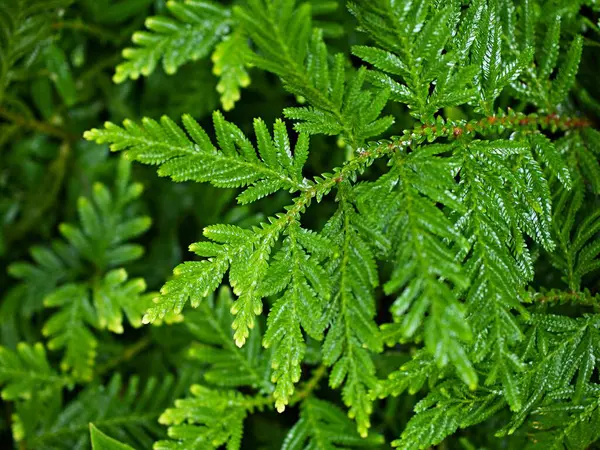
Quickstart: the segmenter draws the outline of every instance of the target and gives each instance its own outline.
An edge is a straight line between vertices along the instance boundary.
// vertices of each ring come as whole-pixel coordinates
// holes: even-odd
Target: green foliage
[[[330,377],[330,386],[337,388],[343,384],[342,394],[345,404],[350,407],[349,416],[356,419],[359,432],[364,438],[370,425],[369,416],[372,411],[372,405],[367,392],[376,384],[375,368],[367,349],[377,352],[381,351],[382,343],[374,319],[376,311],[373,291],[379,282],[373,253],[365,239],[374,239],[375,242],[386,244],[385,237],[369,229],[371,224],[357,213],[349,198],[346,190],[342,188],[339,199],[340,207],[327,224],[325,230],[325,235],[338,245],[338,249],[330,267],[334,281],[334,301],[329,314],[330,328],[323,345],[323,359],[326,364],[332,366]]]
[[[561,20],[560,16],[555,16],[548,25],[547,33],[540,38],[542,48],[534,65],[527,69],[524,82],[517,82],[512,85],[524,101],[532,102],[542,110],[553,111],[559,104],[563,102],[574,83],[582,53],[583,41],[582,36],[576,36],[571,43],[565,57],[560,67],[556,67],[558,59],[560,44],[560,34]],[[536,23],[529,23],[527,27],[534,27]],[[550,79],[554,72],[557,72],[554,79]],[[528,42],[533,47],[534,42]],[[537,18],[530,18],[531,22]]]
[[[250,55],[249,62],[278,76],[287,90],[308,103],[308,107],[291,107],[284,110],[285,117],[299,121],[295,126],[296,130],[312,134],[341,135],[347,138],[355,148],[366,139],[383,133],[393,122],[393,118],[389,116],[378,118],[389,97],[388,93],[384,92],[374,95],[363,89],[366,72],[362,69],[355,74],[349,83],[345,83],[345,57],[339,53],[331,60],[320,28],[313,28],[310,3],[302,3],[297,5],[295,1],[285,2],[285,7],[278,2],[266,2],[262,0],[254,0],[235,10],[236,16],[260,52]]]
[[[349,448],[592,449],[600,438],[600,283],[600,183],[597,69],[598,7],[592,0],[356,0],[349,2],[306,0],[173,1],[131,0],[19,0],[0,7],[0,258],[6,271],[0,274],[0,336],[1,440],[17,448],[64,449],[344,449]]]
[[[0,103],[3,99],[5,91],[12,79],[19,77],[19,72],[26,72],[39,57],[40,50],[46,44],[51,33],[51,27],[52,19],[56,18],[61,8],[70,4],[72,0],[53,0],[49,1],[37,0],[17,0],[13,2],[7,2],[0,6],[0,23],[2,27],[2,34],[0,38]],[[60,70],[56,65],[58,60],[48,57],[50,73],[53,67]],[[54,80],[62,94],[62,86],[59,75]],[[60,54],[62,50],[52,47],[46,51]]]
[[[380,435],[372,435],[365,439],[357,435],[353,425],[342,411],[329,402],[315,399],[309,399],[303,403],[300,419],[289,431],[282,446],[283,450],[300,450],[308,448],[333,449],[339,449],[341,445],[352,448],[370,447],[380,445],[383,441]]]
[[[111,142],[112,151],[128,149],[127,158],[149,164],[160,165],[159,172],[160,176],[169,176],[175,181],[209,181],[217,187],[237,187],[250,186],[237,198],[240,203],[252,202],[283,188],[292,192],[304,189],[308,186],[302,176],[302,168],[308,156],[308,139],[306,135],[300,135],[293,154],[290,147],[290,142],[284,121],[278,120],[275,124],[273,137],[262,120],[256,118],[254,125],[258,145],[258,151],[237,127],[224,119],[221,113],[215,111],[213,118],[219,149],[215,147],[206,133],[190,115],[184,115],[182,120],[189,137],[169,118],[163,117],[159,123],[150,119],[143,119],[141,127],[129,121],[124,122],[124,129],[110,123],[105,124],[105,130],[94,129],[86,133],[86,138],[100,143]]]
[[[189,61],[194,61],[206,57],[216,44],[227,32],[228,28],[231,24],[231,12],[215,2],[205,1],[188,1],[184,3],[169,1],[166,6],[173,17],[161,16],[148,17],[145,22],[148,31],[139,31],[133,34],[132,39],[137,48],[127,48],[123,50],[123,57],[128,60],[118,65],[113,79],[117,83],[121,83],[128,78],[137,79],[140,75],[147,76],[153,72],[161,59],[164,71],[171,75],[176,72],[179,67]],[[231,97],[224,93],[224,107],[233,106]],[[225,47],[222,44],[213,57],[218,60]],[[216,71],[223,72],[223,67],[215,66]],[[227,72],[227,77],[236,76]],[[234,71],[238,69],[234,66]]]
[[[157,422],[158,417],[173,400],[187,390],[192,377],[190,373],[182,373],[177,380],[171,375],[160,378],[150,378],[145,382],[141,382],[139,377],[130,378],[125,384],[120,375],[115,375],[104,385],[96,383],[90,384],[66,405],[61,408],[60,397],[50,399],[49,404],[58,400],[58,404],[46,405],[38,400],[17,404],[14,421],[22,435],[21,444],[33,448],[46,448],[61,449],[86,448],[90,445],[88,427],[91,422],[100,430],[121,442],[130,444],[136,448],[149,448],[154,440],[164,436],[164,432]],[[31,413],[44,410],[45,417],[40,418]]]
[[[92,424],[90,424],[90,437],[92,448],[92,450],[122,450],[133,449],[129,445],[123,444],[101,432],[101,431]]]
[[[243,422],[246,416],[257,408],[261,410],[264,405],[264,399],[247,397],[235,391],[224,391],[212,390],[199,385],[193,385],[191,388],[192,398],[176,400],[174,408],[167,409],[161,416],[159,420],[161,424],[169,426],[169,435],[174,441],[160,441],[155,444],[154,449],[201,448],[218,448],[224,444],[229,449],[236,450],[240,448],[243,428]]]
[[[58,308],[45,323],[41,333],[48,338],[48,349],[65,351],[61,366],[62,371],[70,371],[76,379],[91,379],[96,352],[97,340],[90,328],[107,329],[115,333],[123,333],[123,312],[133,326],[140,327],[142,316],[151,302],[152,294],[144,293],[146,286],[143,279],[128,280],[127,272],[123,268],[107,270],[139,258],[143,252],[143,246],[126,242],[145,232],[150,225],[150,218],[143,216],[128,217],[127,210],[130,205],[142,192],[141,185],[129,183],[130,164],[123,158],[118,166],[118,171],[113,194],[101,183],[93,184],[92,202],[85,197],[78,198],[77,210],[80,226],[61,224],[60,231],[66,241],[55,243],[54,249],[38,248],[32,250],[32,255],[37,265],[24,262],[12,264],[9,268],[11,275],[22,280],[23,284],[15,288],[14,301],[18,302],[22,295],[35,305],[29,309],[35,311],[43,305],[47,308]],[[91,263],[97,275],[89,281],[80,282],[78,278],[85,269],[84,262]]]
[[[2,398],[8,400],[15,400],[21,398],[31,398],[34,393],[38,394],[43,391],[56,389],[61,387],[68,381],[53,370],[49,364],[44,346],[38,342],[32,346],[20,342],[16,352],[0,347],[0,383],[4,386],[2,390]]]
[[[389,90],[394,101],[407,104],[414,116],[424,121],[431,120],[438,110],[445,107],[463,104],[473,99],[475,93],[472,84],[479,64],[469,65],[469,50],[474,43],[485,43],[489,38],[483,34],[497,27],[484,28],[486,9],[483,2],[475,2],[459,29],[459,2],[448,2],[442,9],[432,1],[408,2],[406,7],[399,8],[391,1],[372,2],[360,1],[352,5],[351,10],[358,20],[362,29],[369,34],[379,47],[355,46],[352,53],[380,70],[370,72],[370,81],[375,85]],[[429,93],[432,82],[436,86],[431,94]],[[396,81],[394,77],[400,77],[404,83]]]
[[[231,326],[230,311],[233,301],[232,295],[229,289],[222,287],[216,299],[212,295],[199,306],[198,310],[186,316],[185,324],[195,340],[190,347],[188,353],[189,359],[205,367],[203,378],[207,383],[224,388],[246,386],[271,392],[272,387],[267,378],[268,374],[268,355],[260,350],[260,332],[253,332],[250,336],[248,344],[241,350],[234,344]]]

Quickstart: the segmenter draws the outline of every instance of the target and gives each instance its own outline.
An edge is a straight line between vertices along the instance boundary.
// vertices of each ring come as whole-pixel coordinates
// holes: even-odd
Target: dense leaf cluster
[[[6,407],[0,430],[17,448],[294,449],[388,448],[588,449],[600,438],[600,196],[600,133],[593,128],[600,113],[600,93],[595,82],[600,8],[594,0],[356,0],[346,3],[313,0],[171,1],[135,0],[17,0],[0,7],[0,257],[6,266],[0,310],[0,388]]]

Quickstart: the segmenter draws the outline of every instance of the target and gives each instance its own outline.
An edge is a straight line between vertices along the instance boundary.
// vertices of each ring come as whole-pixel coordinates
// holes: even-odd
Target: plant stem
[[[327,371],[327,367],[322,364],[314,370],[311,377],[303,386],[303,388],[295,393],[290,400],[289,405],[292,406],[297,403],[305,399],[311,395],[313,391],[317,389],[320,382],[322,378],[326,375]]]
[[[96,37],[100,38],[102,40],[110,41],[114,43],[119,43],[122,39],[120,36],[103,28],[96,25],[91,25],[86,23],[79,19],[76,20],[56,22],[52,24],[52,28],[59,30],[62,29],[70,29],[84,32]]]
[[[66,130],[44,122],[33,119],[29,119],[6,109],[0,105],[0,118],[3,118],[23,127],[31,130],[36,131],[71,142],[79,139],[79,136],[73,134]]]
[[[591,126],[591,122],[585,118],[575,117],[562,117],[554,113],[546,115],[532,114],[528,115],[510,110],[507,114],[485,117],[479,120],[466,121],[462,120],[456,121],[449,120],[417,126],[411,130],[405,130],[402,136],[388,141],[379,142],[365,149],[356,149],[356,157],[346,162],[340,167],[333,169],[332,173],[319,177],[296,198],[285,214],[281,214],[277,220],[271,225],[278,227],[285,223],[292,223],[310,204],[314,197],[318,201],[332,190],[335,185],[363,171],[378,159],[414,145],[419,145],[425,142],[432,142],[441,138],[452,140],[464,140],[480,135],[498,134],[509,130],[527,132],[536,132],[540,130],[567,131]]]
[[[146,349],[152,344],[152,340],[151,336],[147,334],[131,345],[125,348],[121,354],[107,361],[106,363],[99,365],[96,371],[96,376],[100,377],[121,364],[131,360],[137,355]]]
[[[37,225],[40,219],[54,204],[59,194],[65,176],[67,163],[71,150],[71,146],[67,140],[60,147],[58,155],[54,161],[47,167],[47,173],[38,190],[38,195],[34,196],[26,203],[29,207],[25,208],[25,212],[18,222],[13,225],[11,230],[6,231],[5,244],[8,248],[9,243],[20,240],[28,233],[30,229]]]

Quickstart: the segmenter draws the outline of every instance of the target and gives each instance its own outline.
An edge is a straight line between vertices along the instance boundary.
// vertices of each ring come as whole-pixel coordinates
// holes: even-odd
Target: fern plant
[[[140,0],[57,2],[42,11],[34,0],[21,0],[0,10],[11,26],[0,41],[0,113],[8,138],[0,141],[17,157],[6,156],[0,208],[6,233],[0,247],[10,275],[1,305],[0,385],[10,413],[0,425],[19,448],[192,449],[485,448],[588,449],[600,439],[600,305],[597,276],[600,265],[600,133],[593,128],[600,110],[594,77],[599,9],[594,0],[356,0],[346,3],[301,0],[183,1],[155,2]],[[106,58],[88,62],[87,52],[94,47]],[[40,195],[29,192],[28,183],[48,187]],[[29,26],[32,21],[49,24],[42,32]],[[20,242],[34,242],[27,257]],[[48,242],[57,228],[63,239]],[[23,56],[34,47],[41,56]]]

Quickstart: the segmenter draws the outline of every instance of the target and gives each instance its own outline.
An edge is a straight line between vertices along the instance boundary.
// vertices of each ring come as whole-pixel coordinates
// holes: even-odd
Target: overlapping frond
[[[196,448],[200,450],[218,448],[224,445],[231,450],[239,450],[243,432],[243,422],[247,415],[257,410],[262,410],[270,398],[245,396],[236,391],[229,391],[215,390],[199,385],[193,385],[190,390],[192,397],[176,400],[174,407],[167,409],[159,418],[159,423],[169,426],[169,436],[171,440],[158,441],[153,445],[155,450],[181,449]]]
[[[153,16],[146,19],[145,24],[149,31],[138,31],[133,35],[132,40],[138,47],[123,49],[123,56],[128,60],[118,65],[114,77],[115,82],[122,82],[128,78],[137,79],[140,75],[147,76],[154,71],[158,62],[162,60],[163,68],[167,74],[172,74],[184,63],[206,57],[221,37],[226,33],[231,21],[229,10],[215,2],[205,1],[192,1],[184,2],[168,1],[167,7],[172,17],[164,16]]]
[[[600,230],[600,213],[592,194],[600,192],[600,165],[596,156],[600,150],[600,136],[596,130],[588,130],[580,136],[572,136],[563,140],[559,148],[565,151],[568,139],[574,147],[573,152],[566,155],[573,178],[573,188],[569,190],[559,185],[555,185],[553,203],[553,232],[558,244],[557,250],[550,255],[552,264],[563,273],[563,279],[571,291],[576,292],[581,289],[582,278],[600,268],[600,241],[597,237]]]
[[[436,203],[442,204],[459,211],[464,208],[453,193],[458,166],[454,159],[435,156],[452,151],[452,146],[432,145],[428,147],[418,148],[412,153],[396,155],[390,172],[371,185],[364,186],[361,195],[374,223],[381,211],[385,211],[385,220],[380,225],[392,243],[394,251],[394,270],[383,288],[388,295],[397,294],[391,310],[396,323],[384,326],[384,338],[391,344],[414,337],[417,333],[423,333],[426,346],[441,367],[452,361],[467,382],[473,386],[477,383],[477,378],[462,344],[471,340],[471,331],[465,319],[464,309],[454,291],[466,288],[469,283],[459,263],[459,252],[467,247],[467,242]]]
[[[25,72],[34,62],[42,46],[48,43],[48,38],[52,31],[52,21],[58,17],[60,10],[70,4],[72,0],[17,0],[4,3],[0,7],[0,26],[3,30],[0,34],[0,102],[2,102],[6,88],[11,81],[18,76],[20,72]]]
[[[85,448],[89,446],[89,424],[93,423],[96,428],[117,440],[137,448],[150,448],[156,439],[164,436],[164,431],[156,420],[170,404],[187,390],[196,375],[191,371],[183,371],[176,377],[169,375],[158,378],[153,376],[143,382],[136,375],[125,381],[118,375],[114,375],[106,385],[94,383],[88,386],[62,408],[52,408],[36,402],[18,403],[15,413],[20,430],[20,444],[29,448],[51,449],[62,449]],[[35,411],[44,411],[45,416],[41,422]]]
[[[540,438],[552,448],[584,448],[593,438],[589,432],[575,434],[577,428],[593,422],[597,413],[598,388],[591,376],[597,364],[597,346],[600,340],[597,331],[597,317],[591,316],[577,319],[551,314],[535,314],[529,318],[526,336],[519,348],[519,356],[527,364],[515,382],[518,387],[512,401],[522,405],[519,410],[514,411],[508,424],[496,432],[497,436],[511,435],[530,417],[538,420],[537,432],[541,431]],[[511,402],[511,395],[507,395],[501,379],[485,387],[472,392],[450,380],[440,384],[419,403],[415,410],[416,414],[409,422],[400,439],[392,444],[404,449],[422,449],[438,443],[458,429],[475,425],[485,420]],[[554,418],[572,416],[570,424],[556,429],[557,423]]]
[[[274,395],[278,411],[282,412],[294,391],[294,384],[300,380],[302,362],[307,351],[303,332],[318,340],[322,339],[326,323],[324,315],[326,303],[331,298],[331,289],[329,277],[319,260],[334,253],[333,248],[326,239],[319,235],[300,228],[299,224],[295,223],[286,230],[287,235],[280,250],[274,257],[274,262],[270,268],[265,281],[266,296],[281,291],[282,295],[275,303],[270,311],[263,343],[267,348],[274,347],[271,365],[273,369],[272,381],[276,384]]]
[[[240,89],[250,84],[250,78],[247,71],[249,50],[247,39],[233,19],[231,8],[214,1],[201,0],[170,1],[166,4],[169,14],[149,17],[145,22],[146,30],[133,33],[132,40],[136,47],[123,49],[123,57],[127,60],[118,65],[113,78],[118,84],[129,78],[136,79],[141,75],[146,76],[150,75],[161,61],[164,71],[169,75],[173,74],[184,64],[206,58],[210,53],[213,64],[213,72],[219,79],[216,89],[220,95],[224,110],[232,109],[241,96]]]
[[[370,448],[375,447],[383,443],[382,437],[373,433],[366,438],[359,436],[354,425],[343,412],[330,402],[312,398],[303,402],[299,421],[289,431],[282,446],[282,450],[305,450],[313,448],[324,450],[332,450],[344,448]]]
[[[534,63],[525,70],[522,77],[511,84],[521,100],[532,103],[539,108],[549,112],[554,111],[562,103],[573,86],[581,57],[583,45],[583,40],[581,36],[575,36],[571,42],[562,62],[558,66],[560,47],[561,25],[561,15],[556,15],[549,21],[545,33],[536,40],[533,31],[541,17],[536,17],[529,6],[523,17],[524,25],[527,34],[525,45],[531,49],[539,47]]]
[[[375,307],[374,290],[379,284],[379,280],[373,246],[384,246],[383,251],[389,245],[385,237],[363,216],[356,211],[351,190],[348,186],[342,185],[338,195],[340,206],[325,228],[324,233],[337,246],[336,257],[331,260],[329,270],[333,278],[333,297],[328,312],[329,328],[322,350],[324,363],[332,367],[330,375],[330,386],[336,388],[342,386],[342,397],[349,410],[349,416],[355,419],[361,436],[366,436],[370,425],[369,417],[372,411],[372,402],[368,394],[376,382],[374,366],[371,353],[381,351],[382,343],[380,333],[374,320],[376,311]]]
[[[71,372],[76,379],[90,379],[98,342],[91,329],[107,329],[116,333],[123,333],[123,315],[135,327],[140,327],[142,315],[151,303],[152,294],[145,294],[146,285],[143,279],[128,280],[127,272],[122,268],[109,270],[139,258],[143,252],[143,246],[127,242],[145,232],[150,227],[150,218],[131,214],[128,209],[143,191],[140,184],[130,183],[130,163],[122,159],[119,164],[117,177],[113,193],[104,184],[96,183],[93,188],[92,198],[80,197],[78,203],[79,225],[61,224],[60,231],[67,242],[56,242],[52,248],[35,248],[31,250],[35,264],[23,262],[12,264],[9,269],[11,275],[23,281],[11,294],[16,301],[21,296],[27,301],[23,313],[28,315],[39,310],[42,305],[48,308],[58,308],[46,322],[42,330],[43,334],[49,338],[48,349],[65,349],[61,369]],[[91,283],[79,279],[90,263],[98,277]]]
[[[45,392],[59,390],[69,382],[67,378],[55,372],[48,361],[44,346],[40,343],[30,345],[21,342],[15,351],[0,346],[0,383],[3,387],[1,393],[3,400],[31,399],[33,395],[41,395]]]
[[[222,287],[217,296],[210,296],[196,310],[185,315],[185,325],[195,339],[188,351],[188,359],[198,363],[203,369],[203,377],[208,384],[224,388],[247,386],[267,392],[271,391],[272,387],[268,380],[267,373],[269,369],[269,356],[268,352],[261,351],[261,337],[260,330],[256,329],[251,333],[247,344],[241,349],[236,346],[233,339],[230,310],[233,303],[231,292],[227,287]]]
[[[298,131],[331,135],[342,135],[356,148],[366,139],[380,134],[393,124],[392,116],[379,117],[389,97],[387,90],[375,95],[364,89],[365,71],[360,69],[346,84],[346,60],[342,54],[331,57],[323,40],[323,30],[313,27],[310,3],[284,2],[273,2],[261,0],[251,0],[244,6],[236,9],[236,16],[259,50],[251,55],[251,62],[262,69],[275,73],[280,77],[286,89],[308,103],[307,107],[291,107],[283,110],[286,117],[300,121],[295,126]]]
[[[446,2],[442,7],[435,1],[409,2],[401,8],[392,1],[358,1],[351,6],[351,11],[359,21],[361,27],[379,46],[354,46],[353,53],[379,70],[369,72],[369,80],[375,85],[390,91],[392,100],[407,104],[414,116],[424,121],[430,121],[435,113],[442,108],[467,103],[476,97],[473,82],[478,66],[470,64],[469,55],[475,39],[485,27],[484,22],[485,2],[479,1],[471,3],[465,15],[461,18],[460,3],[454,1]]]

